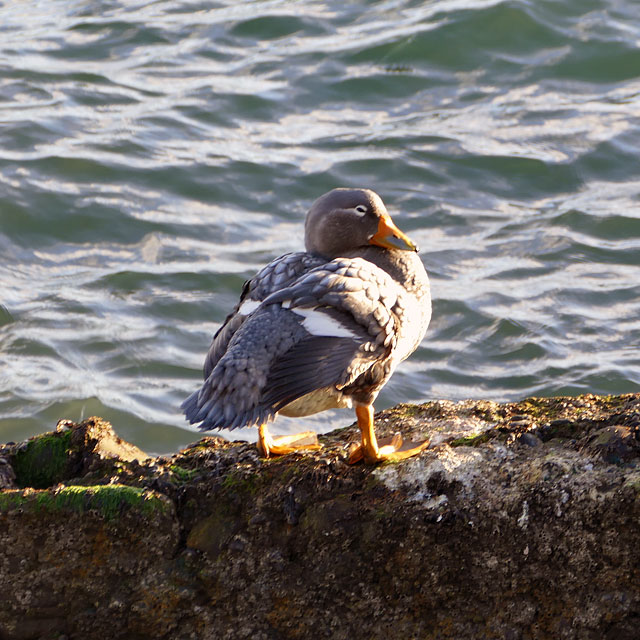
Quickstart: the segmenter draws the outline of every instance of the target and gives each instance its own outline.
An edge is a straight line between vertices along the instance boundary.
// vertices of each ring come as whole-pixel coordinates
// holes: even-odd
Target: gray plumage
[[[286,254],[272,261],[244,286],[239,302],[215,335],[204,365],[204,385],[182,404],[188,420],[204,429],[224,428],[230,429],[270,422],[278,412],[287,415],[305,415],[333,407],[351,406],[352,402],[371,404],[398,364],[417,348],[426,330],[431,313],[428,277],[416,252],[373,246],[380,219],[389,217],[380,198],[372,191],[360,189],[336,189],[316,200],[307,215],[305,227],[306,252]]]

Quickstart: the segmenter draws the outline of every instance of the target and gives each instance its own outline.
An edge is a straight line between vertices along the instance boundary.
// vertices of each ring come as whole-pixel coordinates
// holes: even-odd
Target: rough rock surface
[[[115,437],[108,424],[94,417],[78,425],[63,421],[55,432],[0,448],[0,639],[89,639],[286,638],[598,639],[625,640],[640,637],[640,393],[626,396],[532,399],[513,404],[432,402],[421,405],[401,405],[376,416],[380,436],[399,431],[408,439],[432,438],[432,446],[414,459],[373,467],[345,464],[348,443],[357,438],[354,426],[322,436],[323,450],[264,461],[252,445],[208,437],[173,456],[153,459]]]

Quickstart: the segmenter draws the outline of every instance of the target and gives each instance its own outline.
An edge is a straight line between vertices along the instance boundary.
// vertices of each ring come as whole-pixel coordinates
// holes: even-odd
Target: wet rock
[[[542,445],[543,441],[538,437],[534,434],[530,432],[526,432],[519,435],[516,439],[520,444],[531,447],[537,447]]]
[[[578,640],[585,638],[636,638],[640,612],[640,458],[638,454],[639,394],[614,397],[530,398],[519,403],[441,402],[398,406],[375,416],[381,438],[400,432],[407,441],[430,437],[433,445],[414,459],[375,467],[345,464],[348,443],[358,438],[355,425],[321,437],[323,450],[263,461],[251,445],[207,437],[175,455],[152,459],[117,438],[107,423],[95,418],[80,424],[61,422],[54,433],[1,449],[0,478],[7,478],[0,494],[0,639],[56,638],[286,638],[435,638],[468,640],[485,637]]]
[[[593,435],[588,438],[588,443],[584,446],[583,450],[587,453],[594,455],[611,464],[622,464],[640,457],[640,447],[639,432],[636,428],[619,425],[612,425],[596,431]]]
[[[2,458],[7,460],[13,471],[15,484],[19,487],[28,487],[43,489],[72,478],[77,478],[90,473],[103,477],[110,469],[114,469],[113,463],[145,461],[149,456],[133,445],[123,440],[117,436],[108,422],[96,417],[92,417],[78,424],[68,420],[62,420],[57,423],[55,431],[36,436],[25,442],[12,445],[4,445]]]
[[[16,477],[15,472],[8,458],[0,455],[0,490],[5,489],[11,489],[16,488]]]

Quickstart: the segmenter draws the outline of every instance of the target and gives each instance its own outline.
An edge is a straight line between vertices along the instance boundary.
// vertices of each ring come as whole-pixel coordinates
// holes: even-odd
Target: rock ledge
[[[55,431],[19,444],[0,445],[0,640],[27,639],[323,638],[562,639],[637,639],[640,606],[640,394],[607,397],[530,398],[519,403],[441,402],[398,406],[375,417],[381,436],[400,431],[406,439],[432,438],[432,446],[415,459],[374,467],[345,464],[347,444],[357,436],[354,425],[322,436],[322,451],[261,460],[253,445],[208,437],[172,456],[153,458],[115,436],[109,424],[96,417],[77,424],[61,420]]]

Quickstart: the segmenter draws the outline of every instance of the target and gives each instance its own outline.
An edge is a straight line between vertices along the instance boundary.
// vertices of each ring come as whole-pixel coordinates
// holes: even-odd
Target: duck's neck
[[[423,264],[417,253],[408,251],[389,250],[374,246],[360,247],[344,257],[360,257],[374,264],[385,271],[396,281],[409,291],[414,291],[418,294],[424,290],[428,291],[429,285],[428,277]]]

